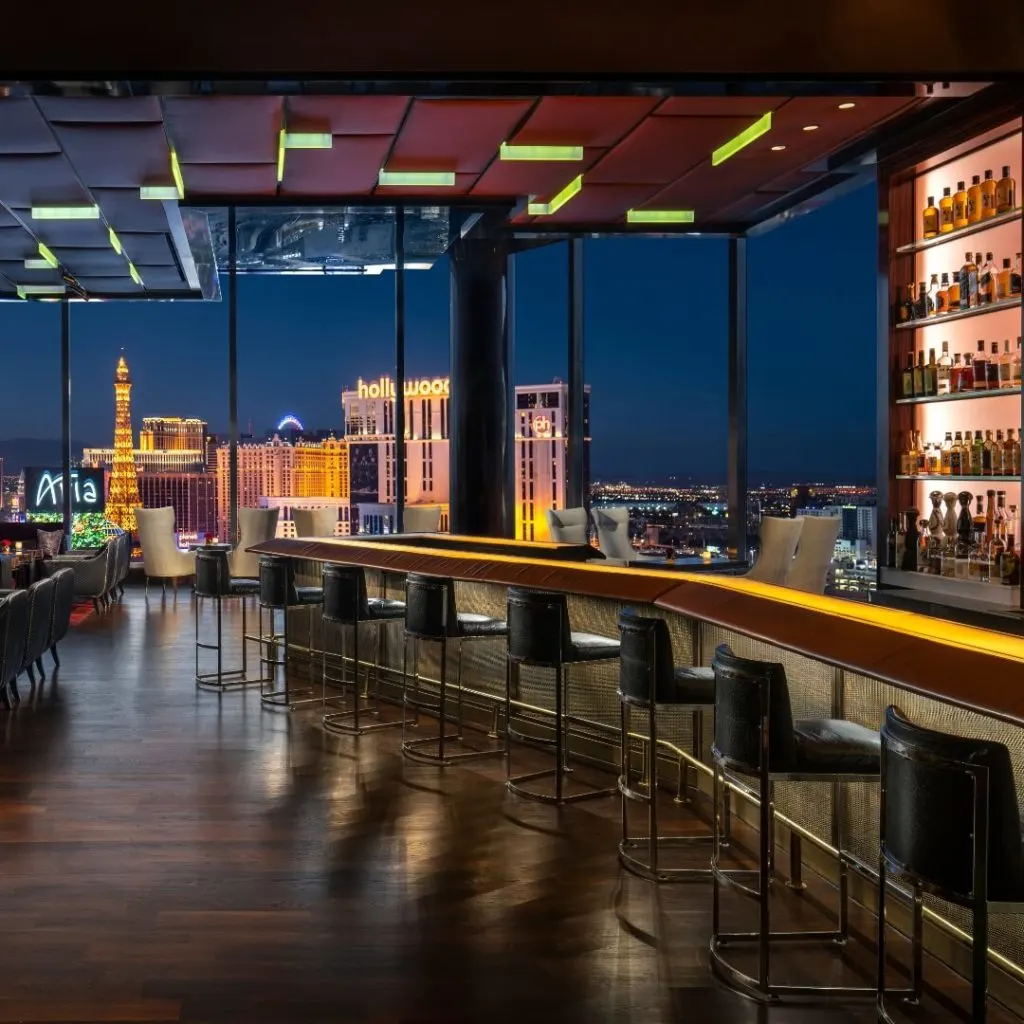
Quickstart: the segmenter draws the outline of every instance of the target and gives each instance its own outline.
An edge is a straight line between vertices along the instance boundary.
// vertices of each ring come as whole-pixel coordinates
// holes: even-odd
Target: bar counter
[[[727,642],[739,656],[782,663],[785,667],[794,717],[842,717],[878,730],[887,706],[894,703],[919,724],[953,733],[996,740],[1007,745],[1015,766],[1019,801],[1024,805],[1024,638],[899,610],[794,591],[733,576],[560,559],[557,545],[522,545],[512,541],[450,537],[441,543],[408,536],[381,541],[365,538],[274,539],[250,550],[299,559],[298,579],[317,583],[322,563],[333,562],[364,566],[372,593],[387,586],[389,596],[401,597],[401,576],[411,571],[455,579],[457,608],[505,618],[509,584],[566,592],[572,628],[616,637],[618,613],[627,606],[667,619],[676,664],[709,665],[717,645]],[[569,683],[572,715],[585,723],[577,738],[581,747],[612,767],[618,763],[618,662],[573,665]],[[777,783],[774,807],[792,827],[820,850],[831,851],[833,792],[829,784]],[[878,860],[878,785],[865,782],[846,784],[841,827],[845,849],[869,872]],[[494,728],[505,689],[505,648],[497,642],[467,645],[462,677],[468,692],[493,704]],[[990,920],[990,943],[1017,982],[1024,982],[1024,917],[996,916]],[[691,715],[666,706],[658,711],[659,745],[664,757],[682,760],[692,743]],[[541,670],[523,670],[518,699],[537,708],[553,708],[553,680]],[[925,897],[930,920],[947,936],[970,929],[968,912],[932,897]],[[401,677],[402,643],[392,642],[385,653],[392,680]],[[704,765],[709,765],[713,722],[703,723]],[[425,650],[420,671],[436,680],[437,660]],[[307,621],[304,612],[294,618],[297,630]]]

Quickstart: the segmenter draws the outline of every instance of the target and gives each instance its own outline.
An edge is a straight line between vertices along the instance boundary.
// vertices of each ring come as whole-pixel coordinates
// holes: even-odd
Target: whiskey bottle
[[[985,436],[982,451],[982,466],[981,475],[985,477],[990,477],[994,475],[993,464],[993,458],[994,442],[992,436],[992,431],[989,429],[985,431]]]
[[[961,373],[959,386],[958,390],[962,392],[973,390],[974,380],[972,357],[970,353],[964,353],[964,366]]]
[[[913,354],[908,354],[905,368],[901,372],[901,397],[905,399],[914,398],[914,371]]]
[[[934,311],[934,307],[933,302],[928,293],[928,284],[921,281],[915,308],[915,319],[924,319],[931,315]]]
[[[953,198],[953,225],[954,229],[960,229],[968,226],[967,209],[967,193],[964,181],[957,182],[957,190]]]
[[[1016,183],[1010,174],[1010,167],[1006,164],[1002,169],[1002,176],[996,185],[996,213],[1008,212],[1016,207]]]
[[[941,447],[937,444],[929,444],[926,456],[926,468],[925,475],[929,477],[939,477],[941,474]]]
[[[979,477],[983,476],[983,467],[984,445],[981,430],[976,430],[970,449],[967,475],[974,477]]]
[[[960,353],[954,353],[950,376],[950,393],[959,393],[962,389],[962,385],[963,367],[961,363],[961,357]]]
[[[974,357],[973,366],[973,391],[987,390],[987,359],[985,353],[984,340],[978,340],[977,345],[977,353]]]
[[[1002,267],[998,272],[996,276],[996,283],[995,296],[997,301],[1005,300],[1011,297],[1011,280],[1012,276],[1011,261],[1008,257],[1002,260]]]
[[[972,183],[968,191],[968,202],[967,207],[968,221],[972,224],[980,222],[982,218],[981,208],[982,206],[980,176],[974,175],[972,178]]]
[[[986,375],[987,385],[986,390],[998,390],[1000,386],[1000,369],[999,365],[1000,361],[997,342],[992,342],[990,348],[990,357],[986,365]]]
[[[979,305],[985,305],[992,303],[995,297],[995,270],[993,254],[990,252],[985,254],[984,264],[978,259],[978,279]]]
[[[920,431],[916,431],[915,453],[916,459],[915,475],[924,476],[928,475],[928,455],[927,446],[924,442]]]
[[[912,380],[914,397],[925,397],[925,373],[924,354],[923,349],[918,355],[918,360],[913,369]]]
[[[993,476],[999,476],[1006,475],[1004,469],[1004,447],[1005,443],[1002,429],[997,429],[994,443],[992,451],[992,462]]]
[[[924,395],[927,397],[935,397],[938,393],[938,369],[936,361],[935,349],[931,348],[928,354],[928,361],[925,366],[924,371]],[[996,386],[998,387],[998,376]]]
[[[895,540],[895,568],[902,568],[904,560],[906,543],[906,533],[902,521],[898,521]]]
[[[939,280],[938,274],[931,274],[927,292],[927,305],[928,315],[932,315],[936,313],[938,304]]]
[[[959,272],[960,309],[974,308],[978,306],[978,269],[977,264],[974,260],[972,255],[969,251],[965,256],[965,261]]]
[[[926,207],[923,212],[923,235],[924,239],[928,239],[936,237],[939,232],[939,211],[935,204],[934,196],[929,196]]]
[[[948,233],[954,230],[953,201],[950,187],[945,187],[939,203],[939,227],[940,233]]]
[[[950,281],[948,293],[948,303],[950,310],[957,310],[960,306],[960,295],[959,272],[955,270],[950,273]]]
[[[898,527],[896,519],[891,519],[890,522],[887,540],[886,568],[895,569],[897,564],[897,541]]]
[[[914,438],[913,431],[908,433],[906,444],[902,446],[899,456],[899,466],[898,473],[902,476],[912,476],[916,474],[916,453],[914,445]]]
[[[985,170],[984,179],[981,185],[981,194],[982,220],[996,216],[996,181],[993,179],[992,170]]]
[[[1021,388],[1022,353],[1021,348],[1021,337],[1018,336],[1015,350],[1012,354],[1011,361],[1011,386],[1015,388]]]
[[[915,284],[910,284],[906,286],[907,294],[898,300],[896,306],[896,321],[902,323],[915,319],[916,305],[916,288]]]
[[[945,314],[949,312],[949,288],[948,273],[942,273],[940,283],[936,295],[936,314]],[[1009,261],[1005,260],[1007,267],[1009,266]],[[1007,285],[1009,278],[1007,275]]]
[[[1013,428],[1008,428],[1003,457],[1003,474],[1019,477],[1021,472],[1021,448],[1019,440],[1015,437]]]
[[[955,437],[950,449],[950,476],[957,476],[963,475],[964,471],[964,459],[966,452],[960,431],[956,431]]]
[[[1004,350],[1000,358],[999,367],[999,384],[1000,388],[1010,388],[1014,387],[1012,378],[1013,370],[1013,357],[1011,353],[1008,339],[1004,339]]]
[[[1015,537],[1010,533],[1006,539],[1006,547],[1003,555],[1001,571],[1001,581],[1003,585],[1015,586],[1020,584],[1020,570],[1018,553],[1015,549]]]
[[[946,395],[951,393],[952,361],[949,354],[949,342],[944,340],[941,344],[941,354],[936,365],[936,395]]]
[[[1016,258],[1010,281],[1010,292],[1011,296],[1020,296],[1022,293],[1022,254],[1018,251]]]
[[[940,475],[945,476],[952,476],[952,461],[953,435],[951,431],[946,431],[940,455]]]

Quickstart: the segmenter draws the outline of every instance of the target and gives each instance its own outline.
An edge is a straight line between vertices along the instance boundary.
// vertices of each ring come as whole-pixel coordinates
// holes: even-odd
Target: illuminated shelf
[[[1019,386],[1013,388],[991,389],[923,397],[906,398],[896,399],[896,405],[912,405],[960,401],[1020,395],[1022,390]]]
[[[934,238],[916,241],[907,245],[898,247],[895,251],[899,254],[907,254],[921,251],[964,238],[995,227],[1021,219],[1023,209],[1019,207],[971,225],[939,235]]]
[[[1020,586],[941,576],[927,573],[905,571],[884,567],[880,570],[880,582],[887,586],[903,588],[920,593],[923,598],[945,603],[951,600],[955,603],[967,608],[974,607],[984,611],[986,607],[1002,609],[1014,609],[1020,606]]]
[[[897,474],[896,479],[900,480],[930,482],[947,482],[982,483],[989,482],[1020,483],[1022,479],[1018,476],[979,476],[907,475]]]
[[[896,330],[913,330],[947,323],[958,320],[1018,307],[1021,305],[1021,297],[1017,296],[970,309],[955,311],[940,315],[935,315],[919,320],[913,320],[896,324]]]

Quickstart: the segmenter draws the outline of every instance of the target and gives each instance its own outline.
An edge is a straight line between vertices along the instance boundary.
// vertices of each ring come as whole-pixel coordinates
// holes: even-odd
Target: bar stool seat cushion
[[[508,631],[507,621],[477,613],[460,612],[457,614],[459,635],[466,637],[494,637],[506,635]]]
[[[297,604],[302,605],[321,604],[323,600],[323,588],[314,586],[297,586],[295,589],[295,595],[297,598]]]
[[[229,582],[229,590],[232,595],[258,595],[260,591],[260,583],[258,579],[242,577],[231,578]]]
[[[367,603],[371,619],[398,619],[404,617],[406,608],[405,602],[401,600],[382,598],[370,598]]]
[[[794,720],[793,729],[796,745],[796,772],[828,774],[880,775],[880,736],[878,732],[850,721],[830,719]],[[773,763],[772,771],[778,770]]]
[[[658,703],[689,705],[713,705],[715,701],[715,678],[713,669],[709,667],[683,666],[674,668],[673,677],[675,688],[667,700],[659,699]]]
[[[570,635],[570,643],[563,653],[565,663],[615,659],[619,657],[621,646],[620,639],[607,637],[595,634],[573,631]]]

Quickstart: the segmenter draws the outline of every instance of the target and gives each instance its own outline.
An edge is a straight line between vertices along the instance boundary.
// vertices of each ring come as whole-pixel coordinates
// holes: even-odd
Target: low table
[[[749,568],[749,561],[745,559],[716,559],[707,561],[699,556],[684,556],[670,560],[662,557],[642,558],[630,561],[626,564],[631,567],[640,568],[655,568],[661,570],[700,573],[730,572],[734,573],[744,571]]]
[[[29,549],[18,552],[12,552],[8,554],[0,554],[0,589],[6,589],[27,588],[41,576],[42,553],[35,549]]]
[[[234,549],[232,544],[224,542],[212,543],[214,544],[198,543],[188,544],[188,551],[230,551]]]

